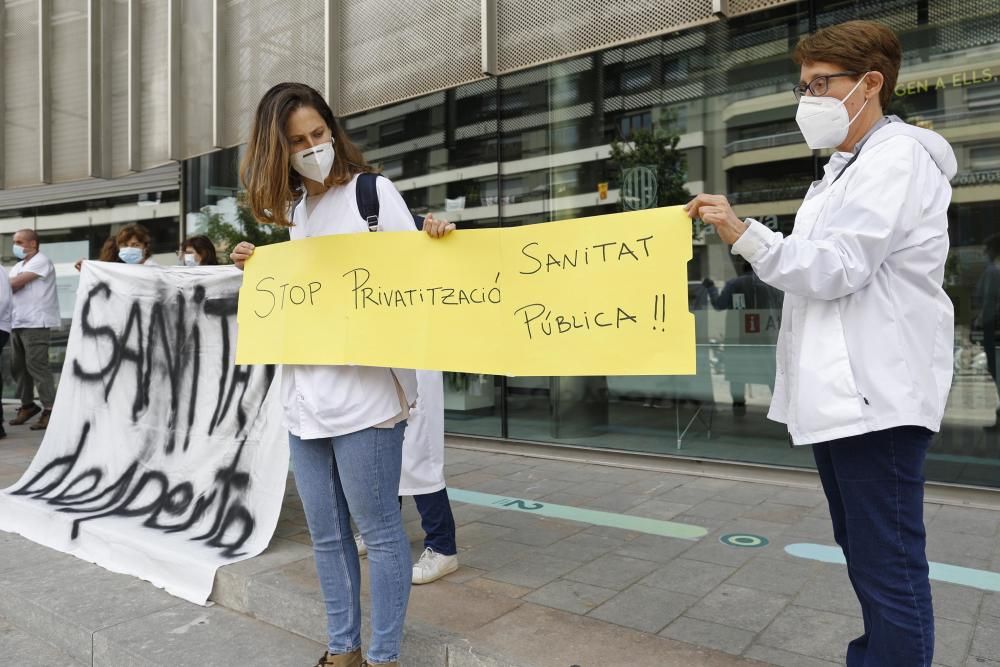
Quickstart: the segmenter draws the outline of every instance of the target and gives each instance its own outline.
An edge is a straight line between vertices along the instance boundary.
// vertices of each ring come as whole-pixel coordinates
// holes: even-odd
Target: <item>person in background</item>
[[[822,179],[811,186],[797,212],[792,234],[787,237],[752,219],[740,220],[724,195],[700,194],[686,206],[690,216],[714,226],[723,242],[749,262],[761,280],[785,293],[776,354],[777,374],[769,418],[787,424],[794,445],[811,445],[830,513],[835,541],[842,547],[850,580],[860,605],[865,632],[847,646],[847,667],[930,667],[934,658],[935,632],[924,519],[924,464],[934,433],[940,430],[953,377],[954,307],[942,284],[950,245],[948,215],[957,161],[949,141],[931,130],[913,126],[883,112],[893,95],[902,59],[902,44],[890,28],[873,21],[851,21],[826,27],[800,40],[793,55],[801,76],[793,91],[799,102],[796,120],[809,148],[834,150]]]
[[[1000,324],[1000,267],[997,262],[1000,257],[1000,234],[994,234],[984,240],[984,252],[988,263],[978,281],[974,294],[974,306],[978,311],[972,326],[973,336],[981,334],[981,340],[987,362],[987,370],[1000,391],[1000,383],[997,383],[997,329]],[[993,424],[983,427],[987,433],[1000,433],[1000,408],[998,406]]]
[[[182,244],[180,257],[182,265],[189,266],[214,266],[219,264],[216,249],[214,245],[208,237],[203,235],[198,235],[187,238]]]
[[[121,261],[127,264],[157,266],[157,262],[151,257],[151,240],[148,230],[140,224],[130,224],[120,229],[114,238],[118,248],[118,256]]]
[[[9,341],[11,333],[12,303],[12,298],[13,294],[11,289],[8,275],[4,272],[0,271],[0,353]],[[5,438],[6,434],[3,425],[3,421],[2,408],[0,408],[0,439]],[[0,376],[0,396],[3,388],[2,376]]]
[[[22,404],[10,425],[21,425],[40,412],[39,420],[31,426],[31,430],[47,429],[55,397],[55,383],[49,363],[49,346],[51,329],[62,325],[57,294],[55,268],[50,259],[40,252],[38,234],[32,229],[22,229],[14,234],[13,252],[20,261],[10,270],[10,287],[13,292],[11,318],[12,370],[17,382],[17,392]],[[36,385],[42,406],[35,405],[34,396]]]

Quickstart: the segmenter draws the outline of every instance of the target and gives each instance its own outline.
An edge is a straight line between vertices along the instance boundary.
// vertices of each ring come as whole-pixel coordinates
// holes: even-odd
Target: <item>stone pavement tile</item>
[[[624,543],[613,552],[617,555],[663,563],[668,562],[681,555],[697,543],[695,541],[652,535],[644,534]]]
[[[581,562],[537,554],[532,554],[524,558],[512,562],[485,575],[489,579],[534,589],[542,586],[581,567]]]
[[[694,516],[686,513],[675,515],[671,520],[673,522],[700,527],[710,532],[721,531],[724,526],[729,523],[728,519],[715,518],[700,516]],[[701,538],[702,543],[706,538]]]
[[[668,473],[658,473],[650,478],[645,480],[633,482],[620,487],[620,491],[627,493],[651,496],[656,496],[666,492],[689,482],[691,478],[687,476]]]
[[[480,569],[490,571],[503,567],[509,563],[536,552],[534,548],[524,544],[495,540],[475,546],[461,553],[462,564]]]
[[[46,643],[16,627],[9,624],[4,619],[0,617],[0,664],[16,667],[51,667],[55,665],[70,667],[77,667],[90,666],[90,662],[78,662],[62,651]]]
[[[536,588],[517,585],[482,577],[465,581],[464,585],[489,593],[500,595],[515,599],[520,598],[536,590]],[[447,577],[445,580],[451,581]]]
[[[809,539],[801,541],[808,541],[819,542],[825,544],[835,544],[831,520],[812,517],[807,516],[787,528],[787,534],[803,537]]]
[[[76,558],[33,542],[16,534],[0,531],[0,576],[22,568],[31,568],[46,562],[52,562],[54,567],[59,563],[80,562]]]
[[[795,605],[825,611],[838,613],[843,615],[860,617],[861,613],[860,605],[852,587],[845,565],[824,564],[821,568],[818,576],[802,586],[794,601]]]
[[[996,546],[996,540],[990,537],[949,531],[939,528],[935,530],[929,530],[927,537],[927,555],[930,560],[956,565],[984,569],[988,569]]]
[[[724,493],[736,487],[741,483],[733,480],[729,480],[707,477],[692,477],[691,481],[684,485],[687,488],[709,490],[717,494]]]
[[[660,477],[662,473],[656,471],[644,470],[636,468],[624,468],[613,466],[597,466],[593,479],[596,481],[609,482],[617,484],[622,486],[656,479]]]
[[[263,621],[319,642],[324,642],[326,637],[326,614],[313,558],[292,562],[285,566],[269,570],[252,576],[247,584],[247,613]],[[368,587],[363,585],[363,591]]]
[[[1000,593],[996,592],[988,592],[983,595],[983,601],[980,609],[979,624],[990,625],[997,627],[1000,631]]]
[[[444,577],[444,580],[457,584],[464,583],[482,576],[487,573],[485,570],[469,567],[461,563],[461,554],[459,554],[459,569],[452,573]]]
[[[452,512],[455,520],[456,526],[460,527],[477,521],[490,513],[490,509],[470,504],[459,503],[452,501]]]
[[[497,477],[483,470],[477,470],[457,475],[447,478],[448,486],[460,489],[479,490],[481,485],[496,481]]]
[[[446,462],[444,468],[446,479],[452,479],[459,475],[481,469],[482,466],[473,463],[463,462]]]
[[[842,663],[824,660],[793,653],[762,645],[755,645],[745,652],[746,657],[751,658],[782,667],[839,667]]]
[[[760,556],[749,561],[728,579],[728,583],[754,589],[790,596],[798,594],[805,584],[820,574],[820,564],[808,561],[790,562],[782,560],[777,560]]]
[[[615,494],[621,491],[621,485],[616,483],[599,481],[588,481],[586,484],[580,484],[568,483],[572,488],[564,486],[558,490],[562,491],[592,498]]]
[[[863,633],[863,625],[860,617],[851,617],[840,614],[792,605],[785,609],[755,641],[755,645],[763,646],[820,659],[843,665],[846,659],[847,643]],[[754,655],[752,648],[746,655]]]
[[[620,590],[627,588],[657,568],[658,564],[654,562],[614,555],[605,555],[567,574],[565,578],[593,585]]]
[[[482,522],[514,529],[532,529],[540,527],[576,527],[581,526],[580,522],[548,518],[531,512],[503,509],[481,519]],[[584,529],[587,524],[582,525]]]
[[[581,615],[586,614],[595,607],[616,595],[619,591],[564,579],[551,582],[523,597],[525,601]]]
[[[760,555],[759,549],[734,547],[720,542],[720,538],[724,535],[743,531],[720,527],[715,529],[703,538],[694,546],[683,554],[685,558],[695,560],[738,568],[754,557]]]
[[[480,645],[495,647],[505,655],[536,667],[565,667],[570,664],[588,667],[628,665],[632,667],[722,667],[756,664],[734,656],[639,632],[590,618],[536,605],[526,604],[471,633],[468,638]]]
[[[996,627],[981,624],[976,626],[970,651],[969,652],[970,656],[991,659],[997,659],[1000,655],[1000,630]]]
[[[545,492],[536,482],[515,482],[505,478],[495,478],[494,480],[484,482],[475,487],[475,490],[485,493],[508,497],[514,497],[528,499],[533,499],[538,495]]]
[[[938,528],[951,532],[962,533],[980,536],[991,537],[996,536],[1000,527],[1000,511],[954,506],[942,506],[927,524],[928,531],[933,531]]]
[[[662,520],[672,520],[680,514],[694,514],[691,511],[694,506],[686,504],[666,502],[659,499],[652,499],[641,503],[629,509],[627,513],[630,515]],[[707,516],[709,515],[703,514],[699,516]]]
[[[630,513],[630,509],[649,500],[648,496],[620,492],[590,498],[584,505],[589,508],[603,511],[623,513]]]
[[[26,468],[24,465],[16,464],[0,463],[0,489],[14,485],[22,476]]]
[[[736,655],[741,655],[754,639],[756,633],[688,617],[682,615],[658,634],[662,636],[697,645],[722,651]]]
[[[748,482],[735,482],[729,487],[718,492],[714,498],[722,501],[740,504],[748,507],[760,504],[784,490],[781,486]]]
[[[809,490],[788,488],[771,497],[770,501],[777,504],[793,505],[806,507],[811,509],[821,506],[825,506],[826,500],[821,490]]]
[[[214,585],[210,599],[230,609],[246,613],[248,608],[247,589],[250,577],[256,574],[287,565],[296,561],[310,558],[313,552],[311,547],[292,541],[277,538],[273,538],[267,549],[256,557],[221,567],[217,571]]]
[[[537,470],[549,478],[554,480],[578,483],[587,482],[593,480],[595,466],[558,462],[554,464],[546,464],[537,466]]]
[[[809,508],[799,505],[778,504],[769,500],[756,505],[748,510],[744,515],[745,518],[750,518],[762,520],[770,522],[790,525],[797,523],[805,517],[809,515]]]
[[[509,463],[503,463],[489,466],[486,470],[488,473],[498,477],[505,477],[516,473],[534,469],[533,467],[519,462],[511,462]]]
[[[699,597],[666,591],[638,584],[627,589],[591,611],[588,616],[626,627],[655,634],[664,628],[698,601]]]
[[[186,604],[137,619],[127,621],[94,635],[94,664],[169,665],[173,667],[202,667],[206,665],[275,665],[310,664],[326,650],[324,645],[218,606],[209,608]]]
[[[735,568],[681,558],[677,558],[652,573],[640,581],[641,584],[670,591],[703,597],[725,581],[735,572]]]
[[[466,585],[456,585],[442,581],[426,586],[417,586],[412,588],[407,614],[407,619],[437,627],[463,636],[503,616],[523,603],[519,600],[506,595]]]
[[[90,665],[92,658],[92,635],[96,631],[181,604],[180,600],[137,578],[112,573],[97,566],[74,558],[68,561],[60,560],[56,566],[47,561],[33,567],[0,574],[0,615],[39,636],[48,638],[77,661]]]
[[[731,520],[743,516],[748,506],[725,501],[710,499],[694,505],[687,509],[685,513],[690,516],[703,517],[727,520]]]
[[[975,623],[979,615],[984,593],[971,588],[932,580],[931,583],[934,612],[936,617],[964,623]]]
[[[596,559],[620,547],[624,542],[608,537],[592,535],[582,531],[560,540],[539,551],[539,553],[548,556],[573,560],[583,563]]]
[[[703,488],[694,487],[689,483],[674,488],[664,493],[658,495],[655,497],[661,501],[682,504],[687,504],[691,505],[711,499],[719,492],[719,489]]]
[[[722,584],[686,612],[686,616],[737,628],[757,632],[763,630],[789,603],[788,597],[727,584]]]
[[[568,524],[558,524],[551,522],[538,522],[538,525],[516,529],[504,536],[504,540],[541,548],[549,546],[565,538],[579,533],[586,528],[587,524],[580,523]]]
[[[970,656],[963,667],[1000,667],[1000,661],[995,661],[980,657],[974,656]]]
[[[489,523],[481,522],[476,522],[468,523],[457,528],[456,535],[456,539],[459,546],[462,549],[474,547],[494,540],[502,538],[514,532],[514,529]]]
[[[945,667],[963,667],[969,655],[970,646],[974,631],[974,626],[966,623],[961,623],[945,619],[935,618],[935,639],[934,662]]]

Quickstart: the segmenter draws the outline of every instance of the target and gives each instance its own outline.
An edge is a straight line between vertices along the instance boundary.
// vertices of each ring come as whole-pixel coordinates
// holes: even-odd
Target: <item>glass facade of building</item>
[[[898,32],[904,48],[904,62],[890,112],[941,133],[953,144],[960,164],[949,214],[952,246],[945,286],[955,305],[955,379],[943,427],[929,458],[927,473],[932,481],[1000,487],[1000,431],[992,429],[1000,399],[989,369],[997,351],[984,349],[974,321],[985,306],[977,288],[989,261],[983,249],[1000,224],[1000,19],[995,0],[876,0],[796,3],[482,81],[344,119],[349,134],[396,185],[414,212],[443,211],[462,228],[526,225],[683,201],[664,201],[669,176],[662,163],[641,165],[655,172],[662,197],[645,197],[632,172],[611,157],[617,142],[633,142],[680,152],[687,190],[729,194],[739,216],[753,216],[775,229],[789,234],[799,202],[830,154],[808,150],[793,120],[797,104],[791,92],[799,74],[789,55],[797,40],[814,29],[857,18],[880,20]],[[689,377],[548,377],[514,378],[448,373],[446,379],[447,428],[451,433],[792,467],[812,466],[809,448],[791,448],[784,427],[766,419],[774,378],[774,353],[783,294],[763,284],[715,235],[698,233],[689,272],[689,303],[697,323],[697,374]],[[184,198],[189,216],[207,205],[221,207],[235,201],[237,148],[188,161]]]

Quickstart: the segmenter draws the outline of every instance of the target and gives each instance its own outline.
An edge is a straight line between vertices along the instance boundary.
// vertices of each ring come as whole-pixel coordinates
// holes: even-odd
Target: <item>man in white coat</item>
[[[801,40],[794,53],[802,77],[793,90],[800,101],[796,119],[810,149],[835,148],[822,179],[812,185],[797,213],[793,233],[786,237],[753,220],[738,219],[724,196],[701,194],[687,206],[690,215],[713,225],[732,252],[745,258],[763,281],[785,292],[777,350],[777,377],[769,417],[786,424],[795,445],[811,445],[833,523],[834,537],[844,552],[848,574],[861,606],[865,633],[848,644],[847,667],[871,666],[930,667],[934,650],[934,623],[923,517],[924,461],[934,433],[940,429],[952,377],[954,335],[953,306],[942,285],[949,248],[948,215],[956,158],[946,139],[931,131],[909,125],[882,111],[891,100],[902,57],[900,42],[888,27],[870,21],[853,21],[826,28]]]
[[[10,286],[9,279],[6,272],[0,271],[0,353],[9,341],[12,325],[12,291]],[[0,439],[5,438],[6,434],[3,425],[2,409],[0,409]],[[2,394],[2,377],[0,377],[0,394]]]

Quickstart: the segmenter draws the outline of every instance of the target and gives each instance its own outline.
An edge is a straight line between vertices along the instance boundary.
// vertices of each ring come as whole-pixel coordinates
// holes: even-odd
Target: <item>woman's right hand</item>
[[[245,262],[251,257],[255,249],[254,245],[243,240],[242,242],[238,243],[230,255],[230,258],[236,267],[243,271]]]

